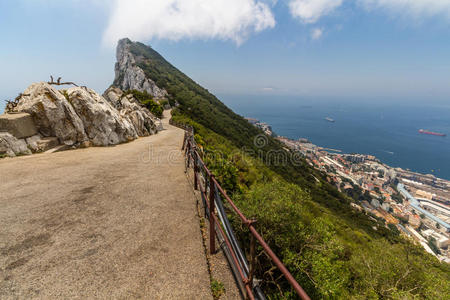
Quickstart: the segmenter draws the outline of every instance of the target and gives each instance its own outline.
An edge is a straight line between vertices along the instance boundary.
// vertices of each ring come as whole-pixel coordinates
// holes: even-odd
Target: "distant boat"
[[[394,152],[385,150],[381,150],[381,151],[389,154],[394,155]]]
[[[335,120],[329,117],[326,117],[325,119],[326,121],[334,123],[335,121]]]
[[[441,133],[440,133],[429,131],[422,129],[421,128],[418,132],[422,134],[425,134],[432,135],[445,137],[446,135],[447,134]]]

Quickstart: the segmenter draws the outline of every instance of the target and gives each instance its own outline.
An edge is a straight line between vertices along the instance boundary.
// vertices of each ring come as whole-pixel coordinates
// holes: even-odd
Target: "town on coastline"
[[[274,134],[270,125],[253,118],[246,118],[250,123],[259,128],[266,134],[274,137],[285,145],[287,150],[300,152],[309,164],[315,168],[327,174],[327,180],[339,190],[355,200],[351,205],[355,209],[365,212],[375,220],[383,220],[386,226],[399,233],[412,239],[423,246],[425,250],[442,261],[450,263],[450,181],[438,178],[430,174],[423,174],[400,168],[394,168],[383,163],[373,155],[357,154],[346,154],[339,150],[320,147],[303,138],[295,140],[280,136]]]

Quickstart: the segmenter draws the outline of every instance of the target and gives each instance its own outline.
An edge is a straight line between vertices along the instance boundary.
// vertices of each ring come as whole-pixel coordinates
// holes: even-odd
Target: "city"
[[[351,205],[355,209],[365,212],[375,220],[383,220],[386,226],[399,233],[414,240],[423,246],[425,250],[442,261],[450,263],[450,253],[449,249],[450,239],[450,181],[438,178],[430,174],[425,175],[400,168],[394,168],[384,164],[373,155],[357,154],[344,154],[339,150],[320,147],[303,138],[294,140],[274,134],[270,125],[253,118],[246,118],[250,123],[259,128],[266,134],[273,136],[285,145],[287,150],[300,152],[311,166],[326,173],[328,181],[334,185],[339,190],[355,200]]]

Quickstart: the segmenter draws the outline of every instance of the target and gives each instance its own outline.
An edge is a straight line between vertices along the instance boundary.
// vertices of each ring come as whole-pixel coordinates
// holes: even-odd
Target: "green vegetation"
[[[352,298],[366,299],[389,298],[412,298],[417,294],[421,298],[438,299],[448,295],[449,287],[437,286],[434,280],[441,283],[448,282],[448,267],[442,265],[432,257],[424,253],[420,246],[416,246],[408,242],[392,243],[385,239],[372,237],[364,232],[350,228],[330,211],[313,201],[308,193],[296,185],[276,180],[271,183],[256,184],[246,193],[235,198],[239,207],[249,216],[258,220],[258,225],[265,238],[291,271],[297,280],[308,292],[312,299],[331,298],[347,299]],[[271,263],[263,256],[259,259],[260,267],[266,270],[270,269]],[[266,275],[266,282],[270,282],[280,274]],[[289,290],[289,286],[284,284],[283,290]],[[244,231],[242,237],[249,236]],[[268,285],[267,290],[272,288]]]
[[[163,107],[168,104],[169,104],[169,101],[167,100],[162,100],[161,102],[160,100],[160,105]]]
[[[147,91],[142,92],[135,90],[127,90],[124,95],[126,95],[131,94],[151,112],[157,117],[160,118],[162,117],[164,109],[162,105],[153,100],[152,96],[146,92]]]
[[[225,289],[223,283],[213,278],[211,280],[211,290],[213,298],[216,300],[220,299],[221,296],[225,293]]]
[[[67,101],[68,99],[69,103],[71,103],[69,99],[69,96],[66,89],[61,89],[63,90],[59,90],[59,91],[66,99]]]
[[[358,199],[370,200],[370,194],[361,195],[361,190],[355,190],[350,197],[341,193],[327,181],[326,175],[310,167],[303,159],[288,151],[275,139],[267,136],[263,144],[254,143],[254,139],[262,133],[240,116],[234,113],[214,96],[171,65],[155,51],[140,43],[132,44],[131,51],[139,56],[140,66],[147,76],[169,92],[171,105],[178,101],[179,107],[173,111],[173,120],[194,126],[196,141],[202,149],[205,161],[217,178],[247,216],[258,220],[255,226],[290,270],[296,279],[313,299],[443,299],[450,294],[450,268],[389,228],[383,222],[351,208],[350,203]],[[264,278],[264,289],[270,299],[296,299],[293,291],[276,270],[271,270],[271,264],[265,255],[258,255],[258,278]],[[234,218],[233,225],[243,244],[244,248],[248,249],[248,231]]]

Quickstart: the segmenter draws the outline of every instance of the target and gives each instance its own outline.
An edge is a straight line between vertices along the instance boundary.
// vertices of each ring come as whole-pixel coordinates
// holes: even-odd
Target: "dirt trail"
[[[183,159],[180,149],[184,132],[168,124],[167,117],[163,121],[165,130],[155,135],[113,147],[83,149],[49,154],[41,154],[0,160],[0,299],[51,298],[95,298],[108,299],[115,298],[180,299],[211,299],[210,286],[193,193],[185,177]]]

